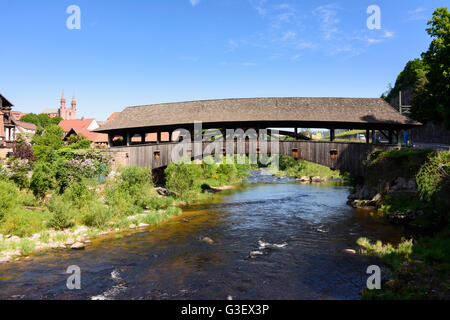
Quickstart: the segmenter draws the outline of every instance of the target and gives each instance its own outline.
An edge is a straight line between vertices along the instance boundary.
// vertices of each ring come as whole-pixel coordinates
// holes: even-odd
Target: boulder
[[[137,226],[140,228],[146,228],[150,226],[149,224],[141,223]]]
[[[322,178],[319,176],[314,176],[316,177],[312,177],[311,180],[311,181],[316,183],[321,182],[322,182]]]
[[[161,187],[159,187],[155,189],[159,195],[164,196],[176,196],[172,191],[171,193],[168,189]]]
[[[310,177],[306,176],[302,176],[301,178],[297,179],[297,181],[304,182],[310,182]]]
[[[70,248],[74,250],[81,250],[85,249],[86,245],[84,243],[78,242],[74,244],[70,247]]]
[[[212,239],[208,237],[204,237],[201,241],[207,243],[211,245],[214,244],[214,240],[212,240]]]
[[[346,253],[352,254],[356,254],[356,250],[352,249],[344,249],[343,252]]]
[[[129,229],[135,229],[136,227],[136,225],[135,224],[131,224],[129,227]]]

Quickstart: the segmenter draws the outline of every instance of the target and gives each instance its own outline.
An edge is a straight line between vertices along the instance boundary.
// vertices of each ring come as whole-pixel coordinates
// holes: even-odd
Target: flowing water
[[[136,233],[123,233],[123,237],[111,236],[95,240],[92,245],[83,251],[57,250],[35,255],[31,260],[0,265],[0,299],[231,299],[357,299],[367,280],[366,268],[373,264],[382,265],[378,259],[342,252],[348,248],[357,249],[355,242],[360,236],[394,242],[400,240],[401,230],[370,216],[367,212],[357,211],[345,204],[350,189],[337,183],[317,184],[301,184],[288,179],[280,179],[254,172],[244,184],[236,190],[216,194],[212,202],[186,208],[183,214],[159,226]],[[68,290],[65,283],[70,275],[65,271],[73,264],[81,268],[81,290]],[[211,238],[214,243],[202,241],[205,237]]]

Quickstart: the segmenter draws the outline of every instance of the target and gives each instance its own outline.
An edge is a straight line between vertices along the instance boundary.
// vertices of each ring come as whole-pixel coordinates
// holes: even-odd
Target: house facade
[[[12,151],[15,142],[18,134],[22,133],[26,133],[35,134],[36,127],[34,124],[26,123],[16,119],[16,113],[12,111],[13,104],[0,94],[0,158],[4,158],[8,153]]]

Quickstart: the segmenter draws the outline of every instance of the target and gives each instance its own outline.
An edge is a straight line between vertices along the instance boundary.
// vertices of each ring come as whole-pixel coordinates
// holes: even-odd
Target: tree
[[[446,7],[436,9],[433,14],[433,18],[428,23],[428,27],[427,32],[433,39],[427,52],[422,54],[423,61],[428,67],[427,77],[428,81],[425,87],[426,91],[421,108],[420,116],[426,121],[431,120],[439,122],[443,120],[446,127],[450,129],[450,13]]]
[[[48,127],[41,135],[37,134],[33,137],[33,143],[34,145],[33,150],[38,158],[42,158],[48,154],[52,151],[58,150],[64,146],[63,137],[63,130],[58,126],[53,124]]]
[[[61,117],[57,117],[51,118],[49,115],[45,114],[41,114],[37,115],[32,113],[25,115],[21,118],[21,121],[35,124],[37,127],[45,129],[50,126],[53,125],[57,125],[63,120]]]
[[[432,121],[445,124],[450,130],[450,15],[447,8],[438,8],[433,14],[432,18],[428,23],[429,28],[426,30],[433,39],[427,52],[422,53],[421,59],[419,58],[409,61],[396,80],[395,86],[381,96],[389,102],[394,98],[398,96],[400,90],[412,92],[413,95],[411,113],[411,118],[424,123]]]
[[[390,102],[393,98],[398,97],[400,91],[404,91],[408,89],[412,89],[415,96],[423,92],[426,81],[427,83],[426,72],[426,67],[422,59],[417,58],[408,62],[402,72],[398,76],[396,80],[395,85],[393,88],[390,86],[387,92],[383,94],[386,101]]]

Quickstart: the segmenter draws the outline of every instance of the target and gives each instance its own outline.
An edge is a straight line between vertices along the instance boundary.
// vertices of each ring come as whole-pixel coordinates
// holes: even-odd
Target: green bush
[[[106,185],[104,193],[105,203],[115,211],[117,215],[124,215],[126,216],[134,214],[138,212],[138,207],[134,205],[134,200],[129,194],[129,193],[124,190],[120,187],[120,184],[115,181],[109,181]]]
[[[100,201],[96,200],[89,203],[89,206],[83,209],[81,216],[81,223],[85,225],[90,227],[101,228],[105,227],[110,220],[113,216],[113,212],[110,208]]]
[[[444,191],[447,197],[450,192],[450,152],[441,152],[437,154],[436,153],[430,154],[426,162],[422,166],[416,176],[416,180],[419,194],[422,200],[427,201],[435,200],[436,195]]]
[[[8,164],[9,168],[9,179],[10,179],[16,183],[20,188],[27,188],[29,185],[29,181],[28,174],[31,170],[31,166],[30,162],[26,159],[10,159]]]
[[[36,196],[40,197],[44,197],[46,193],[54,187],[55,183],[54,173],[50,165],[44,162],[40,162],[35,165],[33,173],[30,184],[30,188]]]
[[[4,234],[10,234],[22,237],[30,236],[41,231],[45,229],[45,222],[48,218],[48,214],[44,212],[39,211],[25,210],[20,208],[16,208],[11,210],[3,217],[0,229]]]
[[[20,205],[19,199],[20,193],[16,185],[12,182],[8,181],[0,180],[0,220],[2,220],[6,213]]]
[[[27,256],[34,252],[35,248],[35,244],[33,241],[26,239],[22,239],[19,243],[19,248],[20,252],[23,256]]]
[[[166,185],[169,190],[182,197],[188,197],[196,192],[201,192],[201,181],[200,181],[203,177],[201,167],[200,165],[192,164],[187,164],[183,163],[179,164],[171,163],[165,170],[166,181]]]
[[[48,210],[52,213],[50,220],[48,222],[48,226],[56,230],[63,230],[71,227],[75,225],[75,221],[76,213],[73,208],[72,202],[66,201],[63,197],[53,194],[52,197],[47,206]]]
[[[287,169],[295,167],[297,164],[297,162],[293,157],[284,155],[280,155],[279,158],[279,169],[283,171],[287,170]]]
[[[90,190],[87,182],[83,180],[77,183],[72,184],[63,192],[62,198],[69,203],[71,203],[75,208],[80,209],[84,207],[89,206],[96,196],[95,191]]]

